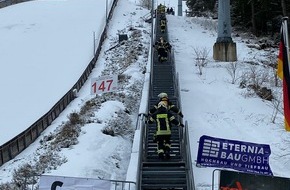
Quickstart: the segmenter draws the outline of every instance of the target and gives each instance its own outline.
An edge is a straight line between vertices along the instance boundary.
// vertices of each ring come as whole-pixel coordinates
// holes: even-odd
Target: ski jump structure
[[[172,129],[170,159],[159,159],[156,151],[157,149],[157,144],[153,142],[153,135],[155,132],[155,124],[144,124],[144,128],[141,132],[142,137],[141,142],[142,146],[140,152],[140,159],[138,171],[137,188],[139,190],[195,190],[194,181],[192,168],[192,164],[188,134],[188,126],[186,121],[184,128],[173,126]],[[154,48],[151,48],[152,61],[151,62],[151,71],[149,93],[148,108],[151,108],[158,100],[158,94],[164,92],[168,94],[170,101],[181,109],[179,92],[178,75],[175,70],[174,53],[172,48],[171,53],[168,54],[168,60],[161,63],[158,60],[158,55]],[[151,20],[154,24],[154,30],[153,41],[159,40],[161,36],[168,42],[168,31],[166,26],[165,32],[162,33],[160,29],[160,14],[157,13],[156,18]]]

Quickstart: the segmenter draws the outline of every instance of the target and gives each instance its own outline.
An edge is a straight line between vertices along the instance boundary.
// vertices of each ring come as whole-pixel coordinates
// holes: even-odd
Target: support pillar
[[[218,3],[218,36],[216,42],[213,47],[213,58],[218,61],[224,61],[226,62],[237,61],[237,58],[236,43],[234,43],[231,37],[231,28],[230,7],[230,0],[219,0]]]
[[[178,16],[182,16],[182,0],[178,0]]]

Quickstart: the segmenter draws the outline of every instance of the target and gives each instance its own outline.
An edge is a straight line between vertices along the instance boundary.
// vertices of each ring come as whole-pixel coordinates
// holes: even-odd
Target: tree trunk
[[[282,12],[284,17],[287,16],[286,5],[285,0],[281,0],[281,2]]]
[[[255,15],[254,0],[253,0],[249,3],[251,3],[251,14],[252,28],[252,32],[256,35],[257,35],[256,30],[256,26]]]

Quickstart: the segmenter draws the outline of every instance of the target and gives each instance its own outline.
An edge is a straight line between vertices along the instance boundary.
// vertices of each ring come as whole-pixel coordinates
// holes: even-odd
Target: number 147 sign
[[[116,91],[117,89],[118,83],[118,79],[117,75],[113,75],[115,76],[104,76],[97,78],[92,78],[91,83],[91,94],[100,94],[102,93]]]

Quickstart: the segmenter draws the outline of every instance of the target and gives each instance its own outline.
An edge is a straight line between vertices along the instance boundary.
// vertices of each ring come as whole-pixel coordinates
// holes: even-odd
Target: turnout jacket
[[[156,123],[156,135],[171,135],[171,130],[172,124],[176,125],[177,126],[181,126],[181,123],[176,119],[174,115],[166,110],[166,107],[163,111],[159,111],[159,110],[154,114],[150,116],[149,117],[148,124]]]
[[[177,114],[181,117],[183,117],[183,115],[180,109],[176,106],[170,102],[168,98],[161,98],[160,101],[155,104],[149,111],[149,115],[151,115],[155,113],[158,109],[158,105],[160,102],[164,102],[167,107],[168,110],[173,112]]]

